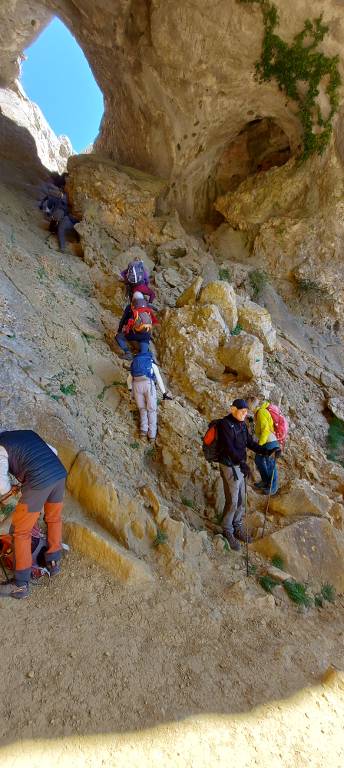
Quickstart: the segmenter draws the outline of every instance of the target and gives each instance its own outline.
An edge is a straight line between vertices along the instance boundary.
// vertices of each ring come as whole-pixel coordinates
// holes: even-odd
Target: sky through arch
[[[54,18],[32,45],[25,50],[28,60],[23,62],[21,82],[30,100],[38,104],[51,127],[57,135],[64,134],[69,137],[76,152],[84,150],[97,136],[103,112],[103,97],[81,48],[69,31],[59,19]]]

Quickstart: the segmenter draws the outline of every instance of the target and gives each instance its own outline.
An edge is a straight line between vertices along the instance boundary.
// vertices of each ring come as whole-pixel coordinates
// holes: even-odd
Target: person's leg
[[[146,383],[148,383],[149,387],[147,387],[147,399],[148,421],[148,437],[152,440],[156,439],[157,429],[157,397],[155,383],[151,381]]]
[[[255,483],[255,487],[262,488],[266,488],[268,485],[268,477],[266,469],[266,457],[256,454],[254,460],[258,471],[261,477],[261,482]]]
[[[140,431],[142,436],[147,435],[148,431],[148,415],[146,401],[146,384],[150,382],[140,381],[133,381],[133,392],[137,406],[139,410],[140,416]]]
[[[32,530],[40,515],[40,511],[30,513],[28,504],[19,502],[17,505],[12,518],[12,530],[14,549],[15,564],[14,583],[5,584],[0,587],[0,596],[11,596],[19,599],[28,597],[29,593],[29,585],[31,574],[32,561],[31,544]]]
[[[127,342],[125,334],[122,332],[120,332],[116,334],[115,339],[120,349],[126,353],[130,352]]]
[[[47,534],[48,548],[45,554],[45,559],[46,563],[51,565],[51,573],[54,574],[59,571],[58,563],[61,557],[62,543],[62,516],[63,500],[65,488],[65,480],[63,479],[55,484],[50,493],[44,505],[44,517],[47,527]]]
[[[233,522],[237,508],[239,491],[240,489],[240,481],[234,478],[232,468],[221,464],[220,466],[220,470],[222,478],[225,497],[225,501],[224,514],[222,522],[222,526],[225,531],[233,534],[234,531],[233,526]],[[237,474],[239,469],[236,465],[235,469]]]
[[[245,478],[243,474],[240,469],[237,472],[239,480],[239,485],[238,502],[233,521],[234,535],[239,541],[246,541],[251,542],[252,540],[246,531],[244,527],[244,519],[246,503],[246,487]]]
[[[278,473],[277,466],[275,458],[267,457],[266,460],[266,466],[267,482],[266,487],[270,492],[271,495],[273,495],[277,492],[278,488]]]

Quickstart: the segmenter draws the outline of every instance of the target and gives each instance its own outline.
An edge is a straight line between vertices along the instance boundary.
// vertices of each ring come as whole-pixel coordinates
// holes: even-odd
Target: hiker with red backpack
[[[219,462],[225,497],[224,517],[222,521],[223,535],[227,540],[231,549],[239,551],[240,547],[239,542],[250,542],[251,540],[243,525],[246,497],[246,479],[250,474],[250,470],[246,462],[248,449],[260,455],[265,456],[269,455],[269,449],[265,446],[260,446],[249,433],[245,420],[248,413],[248,403],[242,399],[235,399],[230,408],[230,413],[224,418],[211,422],[203,439],[203,452],[207,460]]]
[[[149,276],[142,260],[138,258],[128,264],[127,268],[120,273],[120,279],[123,280],[126,286],[129,298],[132,299],[134,292],[141,292],[143,296],[148,298],[149,302],[153,302],[155,298],[155,293],[149,285]]]
[[[260,446],[264,446],[271,452],[270,456],[255,455],[255,463],[261,477],[261,481],[255,483],[255,487],[266,495],[275,495],[278,490],[278,472],[276,460],[276,455],[280,454],[288,434],[288,424],[286,419],[277,406],[265,401],[262,405],[254,409],[254,416],[255,434],[258,440]]]
[[[167,391],[161,376],[159,369],[147,345],[142,345],[141,351],[135,355],[131,364],[130,371],[127,382],[129,390],[131,390],[140,414],[140,434],[142,438],[147,438],[154,443],[157,433],[157,400],[156,383],[163,395],[163,400],[172,400],[171,394]]]
[[[128,342],[134,342],[138,344],[141,352],[143,347],[150,343],[153,324],[154,325],[158,323],[153,307],[147,303],[141,292],[134,292],[131,304],[127,306],[120,321],[117,333],[115,337],[116,342],[124,353],[124,358],[128,360],[133,360],[133,354],[129,348]]]
[[[0,585],[0,597],[10,597],[21,599],[28,598],[32,564],[32,532],[43,507],[47,531],[48,548],[45,554],[45,563],[50,576],[56,576],[60,571],[60,563],[62,544],[62,520],[61,516],[67,472],[52,447],[47,444],[38,434],[31,430],[0,431],[0,502],[5,503],[11,492],[17,491],[17,486],[11,486],[9,473],[21,483],[21,497],[15,508],[12,518],[12,527],[15,561],[14,581]]]

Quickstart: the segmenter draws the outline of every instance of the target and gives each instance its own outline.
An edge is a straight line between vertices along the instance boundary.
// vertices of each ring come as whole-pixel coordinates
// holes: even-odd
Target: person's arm
[[[119,333],[122,332],[123,328],[127,323],[131,316],[131,306],[127,305],[121,319],[119,323],[118,330]]]
[[[8,493],[11,489],[11,483],[9,477],[9,472],[8,455],[6,449],[2,446],[0,446],[0,496],[3,496]]]
[[[246,425],[245,425],[247,436],[247,448],[251,450],[260,455],[264,455],[264,456],[268,455],[265,445],[261,445],[255,440],[253,438],[247,429]]]
[[[156,381],[159,388],[163,395],[167,394],[166,393],[166,388],[162,379],[158,366],[154,363],[153,364],[153,370]]]

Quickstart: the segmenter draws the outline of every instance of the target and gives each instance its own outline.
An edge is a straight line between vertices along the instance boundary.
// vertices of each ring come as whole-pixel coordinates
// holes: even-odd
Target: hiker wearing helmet
[[[153,302],[155,297],[155,293],[149,285],[149,276],[142,260],[135,258],[134,261],[130,262],[125,270],[120,273],[120,279],[124,281],[128,292],[129,298],[132,298],[135,292],[141,292],[144,296],[148,298],[149,302]]]
[[[149,351],[148,344],[142,344],[140,352],[134,356],[127,381],[128,387],[132,392],[135,401],[140,413],[140,433],[143,438],[148,437],[150,441],[154,442],[157,431],[157,395],[155,383],[163,394],[163,400],[172,400],[171,394],[167,392],[158,367],[154,361],[153,354]]]
[[[245,421],[248,411],[248,403],[242,399],[235,399],[230,408],[230,413],[218,422],[218,443],[220,470],[223,483],[225,498],[224,516],[222,523],[224,536],[233,550],[240,550],[239,541],[251,541],[244,530],[243,525],[243,520],[245,509],[245,479],[251,473],[246,462],[248,449],[265,456],[268,452],[266,446],[260,446],[249,433]]]
[[[275,424],[269,409],[271,407],[269,401],[264,401],[261,406],[254,408],[254,416],[255,434],[260,445],[264,446],[270,451],[271,455],[267,456],[255,455],[255,463],[261,477],[261,482],[255,483],[255,487],[260,490],[266,495],[273,495],[277,493],[278,489],[278,471],[276,462],[276,458],[281,452],[281,446],[277,438]]]
[[[53,449],[36,432],[29,430],[0,431],[0,494],[4,504],[12,491],[9,473],[21,483],[21,498],[14,511],[12,521],[15,561],[14,582],[0,585],[0,597],[8,596],[19,599],[28,598],[32,564],[31,543],[32,531],[44,506],[44,516],[47,527],[48,548],[45,554],[46,566],[51,576],[59,574],[62,542],[62,512],[65,483],[67,472]]]
[[[146,302],[141,292],[134,292],[131,304],[127,306],[120,321],[117,333],[115,337],[116,342],[124,353],[124,358],[128,360],[133,360],[133,355],[129,348],[128,341],[138,343],[140,351],[142,351],[142,345],[149,345],[151,338],[152,326],[158,323],[157,319],[154,313],[153,307]]]

